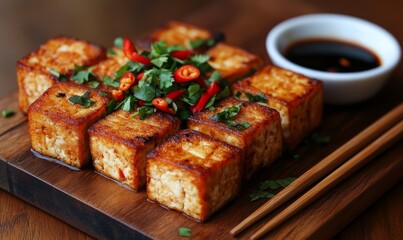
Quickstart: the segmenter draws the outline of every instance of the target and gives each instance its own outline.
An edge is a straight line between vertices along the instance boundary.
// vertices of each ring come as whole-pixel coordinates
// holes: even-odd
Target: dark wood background
[[[207,0],[185,1],[116,1],[98,0],[81,1],[77,0],[63,1],[42,1],[2,0],[0,6],[0,98],[9,94],[17,87],[15,77],[15,62],[22,57],[36,48],[48,38],[61,34],[82,38],[109,47],[116,36],[138,37],[172,19],[184,20],[212,30],[225,32],[229,42],[245,48],[267,59],[264,44],[266,34],[275,25],[283,20],[297,15],[321,12],[340,13],[357,16],[374,22],[389,30],[402,44],[403,40],[403,17],[401,13],[403,3],[391,0],[380,1],[346,0],[332,1],[314,0],[286,1],[278,0],[262,1],[211,1]],[[13,238],[44,239],[48,238],[85,239],[90,237],[53,217],[0,189],[0,238]],[[390,239],[403,236],[402,218],[403,206],[403,185],[401,181],[360,215],[335,237],[341,239]],[[380,95],[374,100],[351,107],[341,107],[325,106],[326,114],[333,114],[335,118],[339,112],[345,117],[351,115],[357,121],[360,116],[365,116],[364,124],[368,124],[382,113],[403,100],[403,67],[401,63]],[[356,111],[362,112],[375,106],[377,110],[371,111],[374,115],[355,115]]]

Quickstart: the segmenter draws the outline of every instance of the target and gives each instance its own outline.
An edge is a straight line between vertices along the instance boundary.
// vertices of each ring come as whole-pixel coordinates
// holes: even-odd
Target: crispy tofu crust
[[[316,127],[320,124],[322,115],[323,103],[323,87],[321,81],[311,79],[302,75],[274,66],[268,65],[252,76],[236,83],[232,87],[232,91],[235,95],[239,93],[239,97],[244,100],[248,100],[246,93],[255,94],[263,93],[268,100],[267,105],[279,111],[282,124],[284,137],[289,148],[294,148]]]
[[[257,170],[268,166],[275,160],[281,156],[283,149],[283,139],[280,115],[276,110],[260,104],[242,101],[231,97],[223,100],[216,104],[214,110],[205,110],[194,115],[188,119],[188,126],[189,128],[206,134],[240,148],[243,153],[243,163],[245,178],[248,179],[252,177]],[[238,122],[245,121],[252,125],[248,128],[243,130],[228,127],[225,123],[215,121],[210,118],[215,114],[224,111],[225,108],[237,105],[240,103],[242,104],[240,111],[234,120]]]
[[[150,200],[158,202],[163,205],[181,212],[200,221],[204,221],[212,214],[226,203],[235,197],[239,192],[241,184],[241,150],[224,142],[215,139],[205,134],[188,129],[181,131],[161,145],[148,155],[147,172],[147,196]]]
[[[191,48],[189,44],[191,40],[210,39],[213,35],[208,30],[197,27],[186,23],[176,21],[172,21],[163,27],[151,33],[148,37],[151,41],[151,42],[166,41],[167,45],[182,45],[188,48]]]
[[[29,131],[32,147],[36,151],[46,156],[56,158],[66,163],[79,168],[83,167],[89,162],[90,158],[87,129],[96,121],[106,114],[106,106],[109,100],[99,95],[99,92],[81,85],[77,85],[71,82],[58,83],[49,89],[29,107],[28,114]],[[90,98],[96,102],[87,109],[80,105],[71,103],[68,99],[74,95],[82,95],[88,91],[90,92]]]
[[[133,114],[120,110],[109,115],[95,124],[89,129],[90,145],[90,149],[95,170],[124,184],[135,190],[139,190],[146,184],[146,155],[152,151],[156,146],[164,141],[175,133],[179,131],[180,125],[179,119],[168,114],[158,112],[147,118],[142,121],[138,116],[130,117]]]
[[[212,67],[220,73],[223,78],[231,82],[234,82],[239,79],[247,76],[247,74],[255,71],[260,68],[263,62],[261,58],[240,48],[236,47],[223,43],[218,43],[213,47],[206,52],[206,54],[211,56],[209,63]]]
[[[21,111],[26,112],[30,104],[38,98],[50,87],[55,83],[56,79],[49,71],[51,68],[62,74],[69,74],[74,69],[74,65],[92,65],[106,58],[106,53],[104,48],[93,44],[86,41],[63,36],[59,36],[51,39],[42,45],[35,51],[17,62],[17,77],[19,88],[19,106]]]

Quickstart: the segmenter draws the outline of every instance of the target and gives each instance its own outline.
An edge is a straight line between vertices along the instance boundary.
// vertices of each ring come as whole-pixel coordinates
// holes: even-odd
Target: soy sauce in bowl
[[[374,53],[367,49],[358,45],[352,43],[330,39],[310,39],[306,40],[301,40],[292,44],[286,48],[283,54],[287,59],[296,64],[308,68],[328,72],[336,72],[345,73],[358,72],[372,69],[380,66],[380,60]]]

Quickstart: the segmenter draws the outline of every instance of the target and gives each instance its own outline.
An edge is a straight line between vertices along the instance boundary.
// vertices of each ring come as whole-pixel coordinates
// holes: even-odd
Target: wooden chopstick
[[[314,166],[298,178],[291,184],[280,192],[274,197],[263,205],[240,223],[229,232],[234,235],[238,234],[259,220],[263,217],[301,192],[340,165],[384,132],[391,127],[397,122],[401,120],[403,116],[403,103],[402,103],[396,107],[361,132]]]
[[[403,119],[395,126],[373,142],[337,169],[299,198],[264,225],[249,238],[252,239],[258,239],[276,227],[308,205],[341,182],[349,176],[392,145],[403,137]]]

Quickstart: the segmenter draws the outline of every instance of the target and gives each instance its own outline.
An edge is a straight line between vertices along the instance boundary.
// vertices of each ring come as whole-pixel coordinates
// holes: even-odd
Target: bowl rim
[[[286,69],[300,73],[304,75],[310,76],[313,78],[328,81],[349,81],[353,80],[357,81],[362,80],[383,74],[395,68],[399,62],[401,55],[401,49],[399,43],[393,35],[383,28],[373,23],[363,19],[351,16],[341,14],[323,13],[311,14],[302,15],[283,21],[270,30],[266,39],[266,49],[269,56],[273,63]],[[278,40],[286,31],[304,24],[323,22],[324,23],[331,21],[341,21],[348,21],[355,24],[360,24],[369,27],[383,35],[390,43],[392,48],[396,49],[394,56],[390,61],[373,69],[363,71],[348,73],[333,73],[316,70],[304,67],[294,63],[285,58],[278,48]],[[379,53],[374,49],[369,49],[376,54]],[[328,36],[330,39],[335,37]],[[343,40],[343,38],[338,38],[339,40]],[[347,38],[346,41],[350,41]]]

